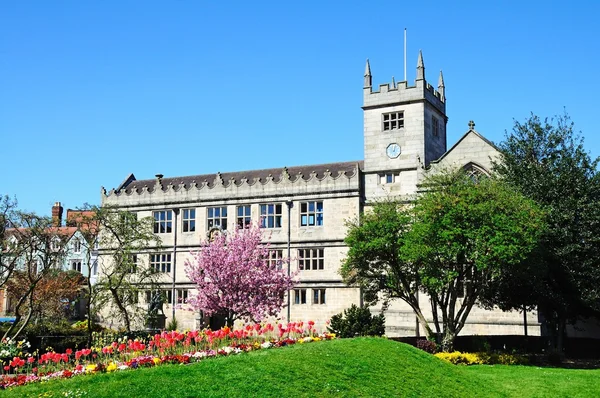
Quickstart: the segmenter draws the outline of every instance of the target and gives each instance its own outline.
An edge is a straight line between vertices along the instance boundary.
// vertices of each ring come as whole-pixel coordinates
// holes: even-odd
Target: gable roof
[[[431,162],[433,164],[439,163],[456,148],[470,135],[474,135],[489,145],[496,150],[499,151],[499,148],[491,141],[486,138],[474,129],[470,128],[458,141],[439,158]]]

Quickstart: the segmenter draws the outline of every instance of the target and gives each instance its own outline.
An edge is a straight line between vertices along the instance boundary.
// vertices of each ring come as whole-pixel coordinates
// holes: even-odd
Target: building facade
[[[81,273],[86,278],[91,277],[93,282],[97,268],[97,248],[95,244],[94,232],[88,223],[81,225],[81,220],[92,218],[91,212],[67,209],[66,218],[63,223],[63,216],[64,210],[60,202],[56,202],[52,208],[52,226],[47,228],[46,232],[51,241],[51,249],[56,255],[52,257],[54,262],[50,268],[65,271],[73,271]],[[19,271],[24,271],[28,261],[35,261],[38,273],[42,268],[44,263],[48,260],[48,253],[41,250],[30,253],[20,258],[15,269]],[[14,307],[19,298],[11,297],[6,288],[1,288],[0,293],[0,316],[11,316],[14,312]],[[18,240],[20,236],[27,236],[28,234],[9,231],[11,239]],[[78,307],[83,307],[84,303],[79,300]]]
[[[307,166],[177,177],[156,175],[154,179],[137,180],[132,173],[116,188],[109,191],[102,189],[102,205],[110,205],[136,213],[140,217],[154,217],[154,231],[162,240],[161,254],[148,254],[148,264],[164,274],[163,280],[168,302],[165,312],[168,318],[175,316],[183,328],[198,327],[197,314],[178,309],[176,304],[193,293],[193,286],[184,273],[184,263],[215,228],[230,230],[250,222],[261,223],[270,237],[273,261],[283,257],[291,258],[292,269],[298,269],[300,282],[290,294],[290,306],[282,311],[281,320],[311,320],[322,325],[335,314],[354,304],[361,304],[361,289],[346,286],[338,273],[347,251],[343,241],[347,232],[346,221],[356,219],[359,214],[378,200],[391,197],[408,201],[416,194],[418,185],[427,174],[448,167],[464,167],[475,172],[487,173],[497,152],[494,146],[477,132],[471,121],[468,131],[451,149],[447,151],[446,132],[447,118],[444,80],[441,71],[436,89],[426,81],[423,57],[419,54],[415,84],[402,82],[380,85],[376,90],[372,86],[371,70],[368,60],[365,68],[363,94],[364,132],[364,160]],[[521,314],[474,309],[463,333],[523,334],[523,318]],[[420,333],[414,314],[408,306],[398,301],[387,310],[386,333],[390,335],[414,335]],[[536,314],[528,314],[529,335],[540,334]],[[423,308],[428,308],[427,299],[423,297]]]

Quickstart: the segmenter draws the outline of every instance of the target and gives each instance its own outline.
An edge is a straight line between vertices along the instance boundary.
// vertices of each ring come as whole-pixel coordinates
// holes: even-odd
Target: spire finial
[[[395,78],[396,77],[392,76],[392,80],[391,82],[392,88],[396,88],[396,85]]]
[[[469,128],[470,131],[474,131],[475,127],[475,124],[473,120],[470,120],[468,124]]]
[[[370,65],[369,60],[367,57],[366,63],[364,77],[364,88],[368,88],[372,87],[372,79]]]
[[[445,87],[442,70],[440,70],[440,73],[438,83],[438,91],[443,102],[444,100],[445,102]]]
[[[423,51],[419,50],[418,62],[417,67],[417,73],[416,80],[425,80],[425,69],[423,59],[422,52]]]

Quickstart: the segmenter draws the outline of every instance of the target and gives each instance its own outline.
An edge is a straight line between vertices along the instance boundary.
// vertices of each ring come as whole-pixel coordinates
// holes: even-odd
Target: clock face
[[[400,146],[396,143],[391,143],[393,144],[388,145],[386,152],[388,157],[391,158],[397,158],[400,154],[401,150]]]

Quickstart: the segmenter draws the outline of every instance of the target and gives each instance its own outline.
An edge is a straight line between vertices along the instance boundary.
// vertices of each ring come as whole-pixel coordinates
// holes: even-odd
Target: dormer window
[[[387,131],[392,130],[399,129],[404,127],[404,115],[403,111],[399,111],[401,112],[397,112],[387,113],[383,114],[383,131]]]

